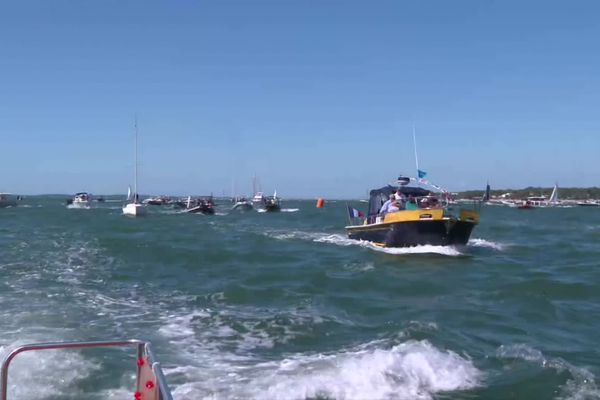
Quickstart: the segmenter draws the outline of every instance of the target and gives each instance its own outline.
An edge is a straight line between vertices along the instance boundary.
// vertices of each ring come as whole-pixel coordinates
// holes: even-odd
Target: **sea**
[[[69,209],[65,204],[66,196],[31,196],[14,208],[0,209],[0,351],[2,357],[18,345],[35,342],[129,339],[150,340],[176,400],[258,399],[422,399],[600,399],[600,208],[551,208],[528,210],[484,205],[481,220],[466,247],[423,246],[404,249],[384,249],[346,238],[347,205],[364,210],[366,203],[328,200],[321,210],[312,201],[283,200],[283,213],[230,212],[231,203],[219,202],[215,216],[191,215],[153,205],[146,218],[123,217],[119,198],[96,204],[90,209]],[[136,360],[133,348],[27,352],[17,356],[9,371],[9,399],[133,399]]]

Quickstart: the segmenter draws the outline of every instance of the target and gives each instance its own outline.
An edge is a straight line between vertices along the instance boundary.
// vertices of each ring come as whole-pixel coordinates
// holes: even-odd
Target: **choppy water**
[[[61,198],[31,197],[22,208],[0,209],[0,354],[18,344],[35,341],[140,338],[152,341],[177,399],[600,399],[600,210],[584,208],[523,210],[498,207],[484,208],[482,222],[465,248],[427,247],[386,251],[344,238],[345,202],[328,203],[324,210],[315,210],[313,202],[285,202],[289,212],[276,214],[254,213],[227,215],[225,206],[219,216],[179,215],[155,208],[148,218],[132,219],[121,216],[120,203],[108,203],[91,210],[66,209]],[[93,350],[82,352],[47,352],[18,356],[10,374],[10,393],[17,399],[132,398],[131,385],[135,362],[131,351]]]

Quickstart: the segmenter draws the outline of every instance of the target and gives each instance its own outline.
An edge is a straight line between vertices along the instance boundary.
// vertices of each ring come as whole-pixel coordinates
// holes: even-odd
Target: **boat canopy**
[[[407,186],[396,186],[388,185],[378,189],[374,189],[370,191],[369,208],[368,216],[374,216],[378,214],[383,204],[388,200],[390,195],[394,193],[399,189],[401,193],[408,197],[410,196],[417,197],[422,197],[430,195],[432,192],[424,188]]]

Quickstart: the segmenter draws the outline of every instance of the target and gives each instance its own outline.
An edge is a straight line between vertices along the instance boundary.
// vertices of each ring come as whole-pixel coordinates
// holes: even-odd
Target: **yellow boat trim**
[[[440,209],[428,209],[408,210],[404,210],[396,212],[386,214],[384,218],[383,223],[392,223],[399,222],[418,221],[425,220],[429,221],[434,220],[442,220],[444,217],[444,209],[438,208]]]

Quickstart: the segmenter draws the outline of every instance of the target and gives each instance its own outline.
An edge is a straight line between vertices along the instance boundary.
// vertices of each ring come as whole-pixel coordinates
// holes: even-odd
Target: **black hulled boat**
[[[479,222],[480,217],[478,209],[480,203],[475,202],[472,209],[449,207],[447,192],[436,186],[431,185],[436,191],[417,186],[405,186],[411,182],[418,182],[416,178],[400,177],[395,185],[390,185],[370,191],[369,209],[365,218],[352,218],[353,221],[360,220],[360,224],[346,226],[348,237],[352,239],[368,241],[383,247],[408,247],[422,245],[434,245],[438,246],[457,245],[463,245],[467,243],[473,229]],[[382,205],[399,190],[402,198],[398,201],[398,208],[384,214],[380,213]]]
[[[200,198],[193,198],[189,197],[186,201],[181,200],[176,202],[175,206],[183,208],[183,212],[188,213],[199,213],[207,215],[211,215],[215,214],[214,206],[214,202],[212,197]]]
[[[263,205],[266,212],[276,212],[281,211],[281,207],[280,200],[275,194],[273,197],[267,197],[263,198]]]

